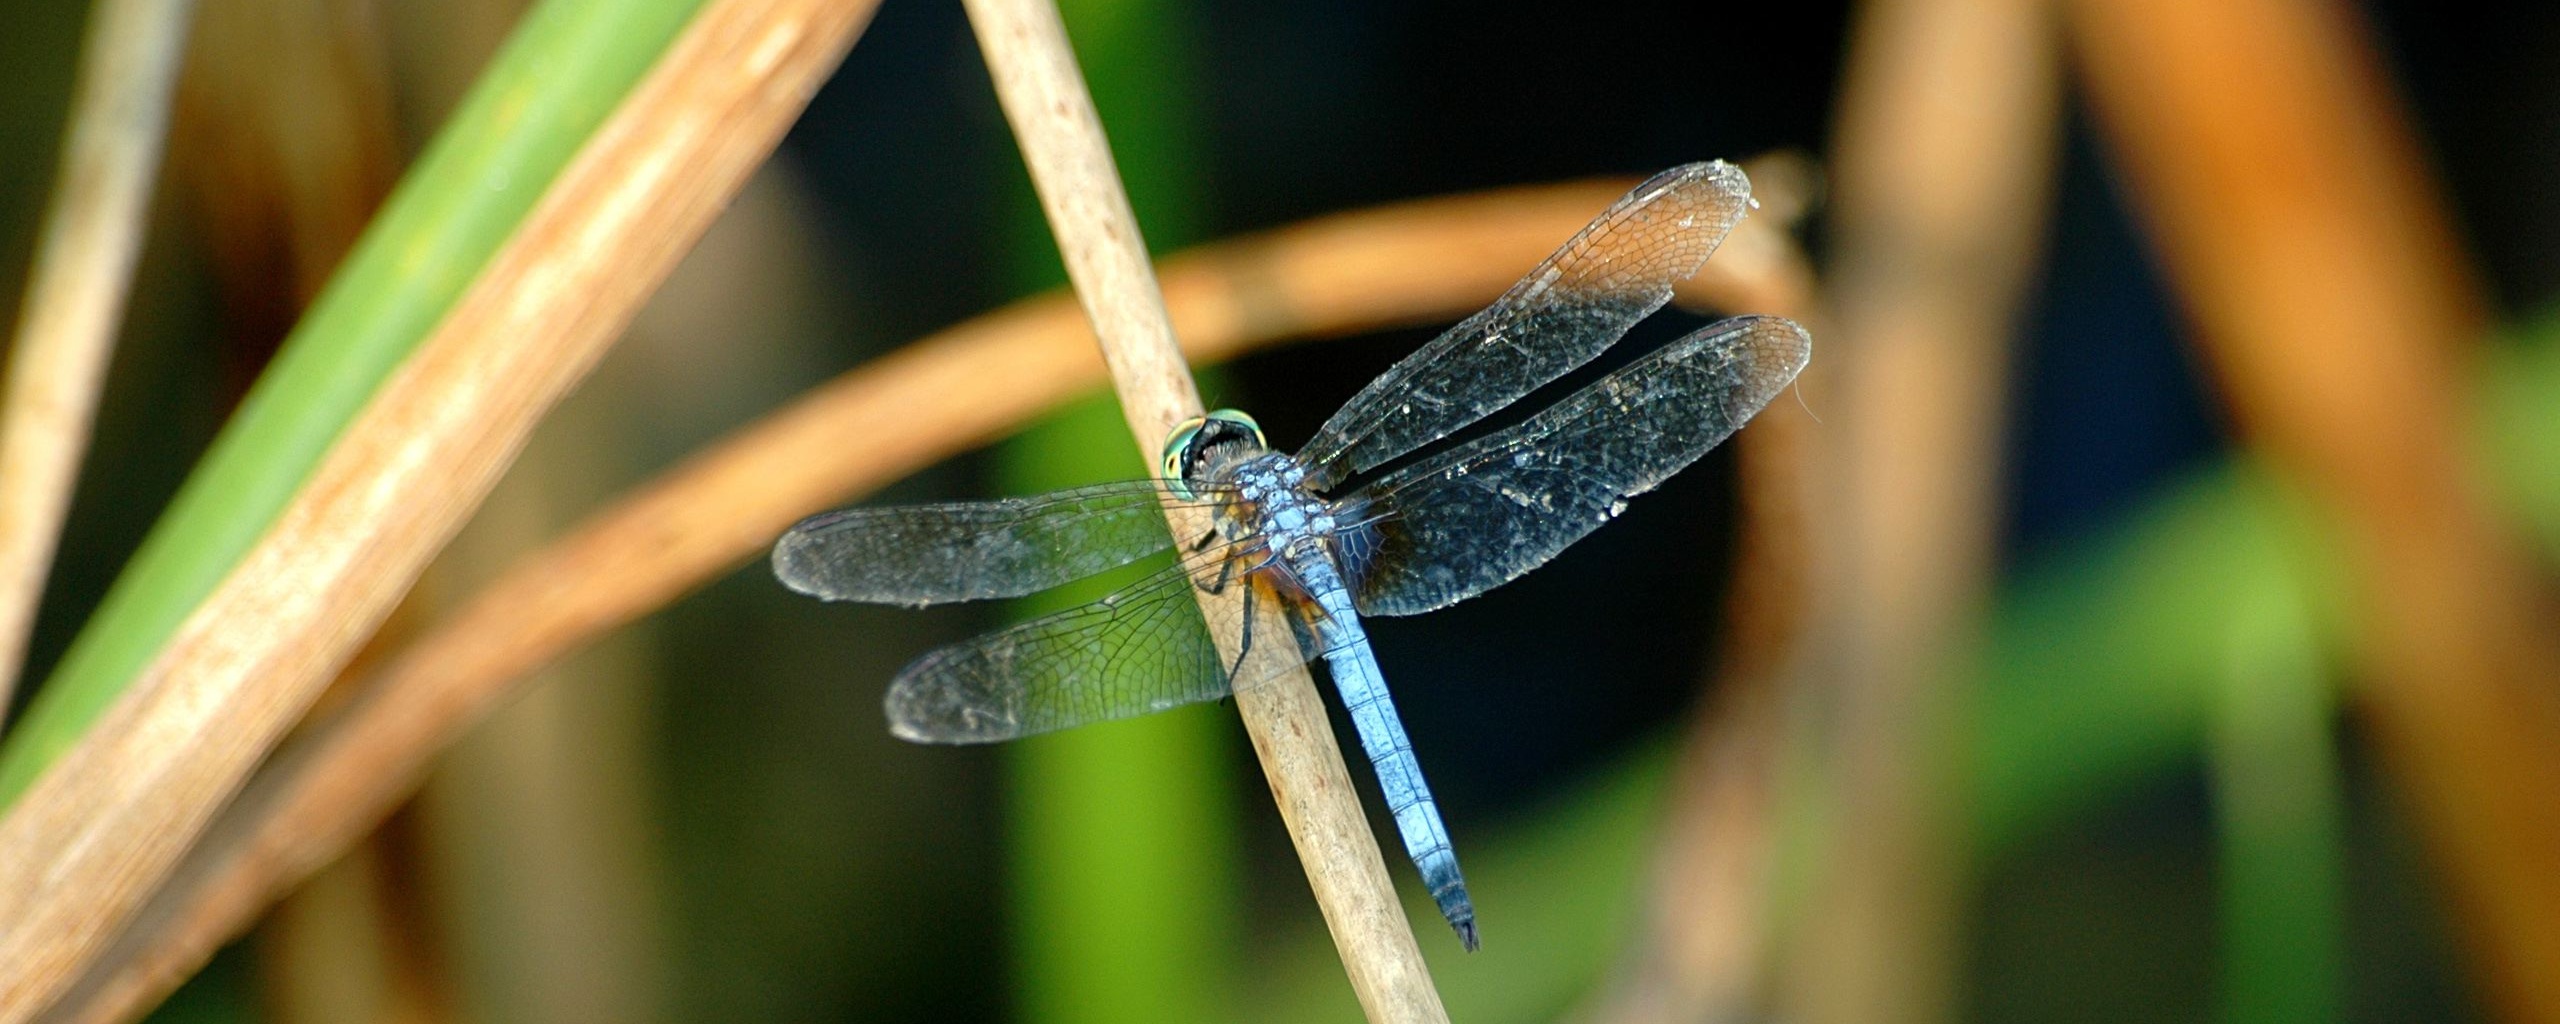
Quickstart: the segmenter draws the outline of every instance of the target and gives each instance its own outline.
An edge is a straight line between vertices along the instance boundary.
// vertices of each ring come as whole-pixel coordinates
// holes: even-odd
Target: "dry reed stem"
[[[140,1015],[273,901],[373,829],[416,784],[428,761],[547,664],[761,553],[788,524],[1000,436],[1106,381],[1090,329],[1071,299],[1056,293],[988,313],[847,373],[671,470],[510,569],[353,689],[347,704],[288,743],[251,782],[128,931],[49,1021],[122,1021]],[[1170,314],[1192,360],[1212,364],[1288,337],[1320,337],[1457,318],[1486,303],[1632,184],[1631,180],[1552,186],[1400,204],[1201,248],[1167,261],[1161,273]],[[1792,247],[1766,217],[1741,225],[1716,259],[1680,292],[1684,305],[1729,309],[1776,307],[1791,287],[1771,277]]]
[[[1681,752],[1647,884],[1643,924],[1611,983],[1573,1018],[1593,1024],[1653,1024],[1752,1019],[1760,1015],[1767,966],[1768,892],[1774,852],[1776,792],[1787,722],[1783,689],[1797,660],[1811,592],[1809,530],[1817,423],[1803,403],[1783,398],[1762,410],[1735,439],[1739,454],[1736,559],[1724,610],[1726,643]],[[1763,251],[1759,242],[1791,240],[1773,231],[1734,238],[1716,260],[1738,259],[1766,267],[1764,285],[1729,308],[1809,320],[1817,309],[1814,276],[1795,246]],[[1752,219],[1777,229],[1798,221],[1815,169],[1800,158],[1756,163],[1749,172],[1762,205]]]
[[[1819,873],[1781,980],[1781,1014],[1809,1024],[1889,1024],[1941,1020],[1952,1012],[1961,856],[1950,822],[1950,703],[1989,584],[2009,339],[2042,232],[2057,150],[2058,48],[2046,0],[1871,0],[1854,20],[1832,163],[1833,256],[1825,276],[1831,359],[1808,372],[1806,388],[1829,424],[1816,454],[1826,498],[1818,503],[1814,683],[1829,719],[1818,730],[1829,801]]]
[[[1178,422],[1203,412],[1197,391],[1175,339],[1140,232],[1053,0],[964,0],[998,93],[1103,356],[1141,457],[1151,456]],[[1405,916],[1308,670],[1284,644],[1244,645],[1245,628],[1270,638],[1291,636],[1282,600],[1259,601],[1259,618],[1243,622],[1247,599],[1261,582],[1217,593],[1195,588],[1224,661],[1267,684],[1236,690],[1235,702],[1359,1001],[1372,1024],[1444,1024],[1448,1018]],[[1175,537],[1204,536],[1213,527],[1205,511],[1181,509],[1168,496],[1167,517]]]
[[[872,5],[811,0],[732,0],[704,10],[558,179],[449,315],[371,401],[268,533],[84,738],[23,796],[0,826],[0,1021],[24,1021],[54,1001],[149,894],[247,773],[303,711],[495,479],[540,414],[581,375],[785,130],[865,22]]]
[[[2484,300],[2376,61],[2343,7],[2300,0],[2081,1],[2069,7],[2093,102],[2196,332],[2249,436],[2290,478],[2324,501],[2345,535],[2370,675],[2360,703],[2444,874],[2488,999],[2506,1021],[2560,1022],[2560,662],[2550,598],[2537,584],[2526,549],[2490,512],[2487,482],[2467,441],[2468,356],[2482,335]]]
[[[92,11],[55,190],[39,238],[10,356],[0,414],[0,710],[8,707],[91,430],[98,394],[122,317],[163,147],[193,0],[101,0]]]

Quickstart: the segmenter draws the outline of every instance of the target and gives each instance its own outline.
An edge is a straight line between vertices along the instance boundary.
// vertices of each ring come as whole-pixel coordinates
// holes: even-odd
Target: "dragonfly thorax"
[[[1222,525],[1235,537],[1253,536],[1262,539],[1273,551],[1286,552],[1320,543],[1334,535],[1339,527],[1332,503],[1306,487],[1307,467],[1287,455],[1266,451],[1226,465],[1220,482],[1232,488],[1234,498],[1221,515]]]

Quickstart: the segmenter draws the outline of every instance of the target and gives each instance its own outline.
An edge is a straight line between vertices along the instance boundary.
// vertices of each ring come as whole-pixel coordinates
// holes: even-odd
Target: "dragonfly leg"
[[[1221,561],[1219,574],[1212,582],[1203,588],[1206,593],[1213,595],[1223,594],[1224,590],[1234,577],[1234,569],[1237,559],[1228,558]]]
[[[1255,614],[1254,605],[1256,589],[1248,585],[1244,591],[1242,601],[1244,613],[1238,650],[1234,663],[1228,667],[1227,678],[1231,681],[1237,678],[1245,659],[1250,652],[1254,638]]]
[[[1275,566],[1277,558],[1268,547],[1233,552],[1221,562],[1219,575],[1212,581],[1202,587],[1204,592],[1214,595],[1222,594],[1227,586],[1239,575],[1248,575]],[[1254,557],[1255,561],[1238,573],[1236,565],[1248,557]]]

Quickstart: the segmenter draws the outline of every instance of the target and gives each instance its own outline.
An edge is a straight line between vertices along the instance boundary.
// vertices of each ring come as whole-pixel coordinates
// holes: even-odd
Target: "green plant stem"
[[[2336,708],[2308,612],[2299,595],[2276,585],[2235,593],[2229,628],[2232,656],[2207,728],[2207,762],[2218,818],[2223,1014],[2225,1024],[2316,1024],[2343,1019],[2345,959],[2343,802],[2332,725]],[[2282,582],[2276,573],[2261,579]]]
[[[589,135],[647,70],[699,6],[700,0],[546,0],[529,12],[446,126],[410,171],[205,455],[52,674],[0,752],[0,805],[13,801],[117,696],[270,524],[348,422],[447,310]]]

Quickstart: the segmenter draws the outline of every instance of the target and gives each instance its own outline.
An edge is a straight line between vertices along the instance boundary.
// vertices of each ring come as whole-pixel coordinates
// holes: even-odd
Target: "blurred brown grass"
[[[2416,144],[2360,27],[2342,7],[2303,0],[2078,1],[2068,8],[2093,104],[2202,346],[2247,435],[2345,536],[2366,672],[2358,700],[2440,866],[2462,920],[2473,968],[2504,1020],[2557,1021],[2560,1017],[2560,788],[2560,641],[2550,629],[2555,605],[2513,527],[2495,515],[2467,421],[2486,304]]]
[[[1963,855],[1945,800],[1950,761],[1943,730],[1986,587],[2009,322],[2034,263],[2050,186],[2064,28],[2116,156],[2242,423],[2354,539],[2373,677],[2362,698],[2452,885],[2481,981],[2507,1020],[2559,1021],[2560,906],[2550,869],[2560,852],[2560,719],[2552,714],[2550,611],[2523,546],[2491,512],[2466,438],[2467,350],[2482,337],[2481,300],[2418,150],[2358,30],[2337,8],[2304,2],[1975,4],[1875,0],[1859,7],[1832,166],[1833,237],[1819,331],[1828,354],[1806,377],[1827,419],[1806,471],[1818,480],[1812,624],[1796,638],[1798,702],[1828,709],[1790,737],[1825,766],[1808,907],[1758,925],[1791,937],[1779,951],[1748,941],[1682,946],[1758,918],[1773,878],[1753,872],[1750,848],[1780,843],[1751,788],[1779,785],[1754,763],[1774,761],[1747,676],[1725,678],[1727,716],[1692,734],[1686,797],[1667,829],[1661,870],[1658,919],[1603,1020],[1747,1018],[1769,1004],[1765,972],[1785,971],[1777,1002],[1812,1020],[1936,1020],[1955,1016]],[[1786,480],[1755,478],[1763,501]]]
[[[1799,739],[1821,766],[1810,887],[1781,962],[1775,1003],[1787,1017],[1826,1023],[1945,1020],[1956,1014],[1967,859],[1951,782],[1961,777],[1961,752],[1952,747],[1992,582],[2012,336],[2044,242],[2058,153],[2059,61],[2050,6],[2040,0],[1872,0],[1854,17],[1831,153],[1832,256],[1825,269],[1823,321],[1829,352],[1809,387],[1832,411],[1815,450],[1811,617],[1794,667]]]

